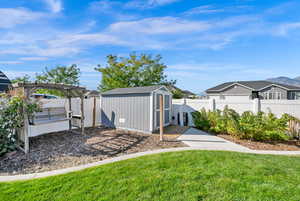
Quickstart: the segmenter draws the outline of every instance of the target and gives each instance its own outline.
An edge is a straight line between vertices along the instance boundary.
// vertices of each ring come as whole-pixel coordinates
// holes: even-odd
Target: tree
[[[25,75],[21,77],[17,77],[14,79],[10,81],[14,84],[17,83],[23,83],[30,82],[30,76],[26,74],[27,75]]]
[[[166,85],[174,84],[177,82],[173,80],[168,81],[166,76],[163,71],[168,67],[161,62],[162,57],[159,55],[154,56],[145,54],[138,55],[134,54],[130,54],[128,58],[111,55],[107,56],[107,66],[103,68],[99,65],[94,69],[102,74],[102,78],[101,82],[99,86],[99,90],[103,92],[112,89],[116,88],[133,87],[146,86],[163,84]]]
[[[172,91],[173,98],[176,99],[182,99],[184,96],[183,92],[181,90],[177,89],[176,89]]]
[[[44,72],[43,73],[39,75],[37,73],[36,77],[36,81],[39,82],[52,83],[56,83],[72,85],[79,85],[80,81],[79,82],[80,74],[80,70],[77,66],[77,65],[74,64],[69,67],[63,66],[57,66],[57,67],[50,70],[46,67]],[[50,94],[64,97],[65,96],[62,92],[55,90],[38,90],[38,93],[46,93]]]
[[[42,74],[38,75],[36,75],[36,80],[39,82],[59,83],[60,83],[72,85],[79,85],[80,70],[77,66],[77,65],[74,64],[69,67],[63,66],[57,66],[57,67],[50,70],[46,67],[44,72]]]

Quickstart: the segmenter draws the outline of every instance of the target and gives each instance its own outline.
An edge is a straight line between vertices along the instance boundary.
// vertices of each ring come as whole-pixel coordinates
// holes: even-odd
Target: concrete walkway
[[[248,148],[234,143],[226,140],[222,138],[215,136],[194,128],[191,128],[188,130],[182,135],[177,139],[180,140],[188,146],[198,148],[204,150],[217,150],[234,151],[244,152],[248,152],[252,151]]]
[[[0,182],[6,182],[22,180],[27,180],[52,176],[64,174],[81,170],[88,168],[125,160],[135,158],[142,156],[161,153],[181,151],[196,150],[218,150],[239,152],[246,153],[259,154],[282,155],[300,155],[300,151],[272,151],[256,150],[252,150],[237,144],[228,141],[223,139],[206,133],[197,129],[191,128],[182,135],[178,139],[183,141],[187,145],[191,147],[172,148],[155,150],[125,155],[96,162],[79,166],[62,169],[46,172],[30,174],[23,175],[7,176],[0,176]]]

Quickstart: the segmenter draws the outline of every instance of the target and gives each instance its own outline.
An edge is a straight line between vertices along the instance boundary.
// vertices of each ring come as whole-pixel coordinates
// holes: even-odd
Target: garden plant
[[[8,152],[15,150],[16,148],[17,133],[23,126],[24,120],[23,111],[26,111],[29,117],[32,117],[36,111],[40,110],[38,103],[34,102],[30,103],[26,103],[21,96],[9,97],[4,95],[0,97],[0,143],[0,156],[1,156]]]
[[[202,130],[212,132],[218,134],[228,134],[241,139],[246,139],[258,141],[285,141],[293,138],[292,132],[291,134],[288,128],[288,124],[290,120],[297,120],[297,119],[287,114],[282,115],[280,118],[276,117],[272,112],[268,113],[260,112],[256,114],[250,111],[247,111],[240,115],[235,111],[226,107],[223,111],[219,110],[213,111],[207,111],[203,108],[202,110],[191,113],[196,127]]]

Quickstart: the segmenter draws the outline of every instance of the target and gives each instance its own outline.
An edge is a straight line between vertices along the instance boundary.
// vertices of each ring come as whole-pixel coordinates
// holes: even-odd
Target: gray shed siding
[[[147,132],[150,132],[150,94],[125,94],[123,95],[108,95],[102,96],[101,103],[101,120],[103,125],[114,128],[122,128]]]

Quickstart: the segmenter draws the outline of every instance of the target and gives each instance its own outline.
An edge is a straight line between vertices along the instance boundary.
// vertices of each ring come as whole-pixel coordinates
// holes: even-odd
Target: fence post
[[[256,114],[261,111],[261,102],[259,98],[255,98],[254,100],[253,98],[253,113]]]
[[[216,103],[215,99],[210,99],[209,102],[209,108],[211,111],[215,111],[216,109]]]
[[[183,103],[180,105],[179,110],[179,114],[180,126],[184,126],[183,117],[183,111],[186,104],[186,100],[184,99],[183,98]]]

